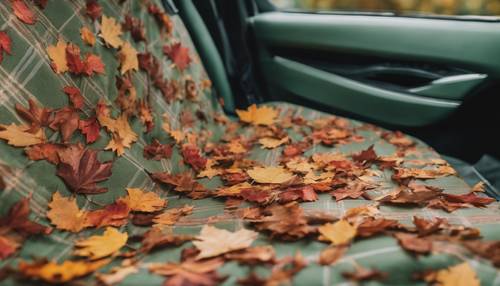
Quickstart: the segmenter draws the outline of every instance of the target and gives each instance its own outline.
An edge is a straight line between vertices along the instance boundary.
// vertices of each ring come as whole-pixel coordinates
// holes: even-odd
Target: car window
[[[496,16],[500,15],[500,0],[268,0],[279,9],[290,10],[321,11],[350,12],[376,12],[374,13],[388,12],[400,15],[437,15],[460,16]]]

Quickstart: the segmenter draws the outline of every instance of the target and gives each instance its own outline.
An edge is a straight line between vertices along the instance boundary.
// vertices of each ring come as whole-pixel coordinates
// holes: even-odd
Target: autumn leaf
[[[131,265],[127,266],[113,267],[109,273],[96,273],[96,279],[103,285],[116,285],[123,281],[126,277],[132,274],[138,273],[139,272],[139,268],[135,265]]]
[[[232,251],[246,248],[250,246],[257,237],[259,233],[245,229],[241,229],[235,232],[230,232],[226,230],[207,225],[205,225],[198,236],[195,238],[199,239],[192,242],[201,251],[196,258],[197,260],[216,256]]]
[[[141,189],[135,188],[127,188],[127,192],[128,194],[123,200],[129,207],[131,211],[149,212],[153,212],[158,211],[162,209],[166,206],[167,202],[166,200],[159,197],[156,193],[152,192],[146,192]]]
[[[333,246],[335,245],[331,245],[321,251],[319,257],[318,263],[323,266],[328,265],[332,265],[334,264],[344,255],[348,248],[349,247],[345,245]]]
[[[80,30],[80,34],[82,41],[86,44],[90,46],[94,46],[96,41],[96,39],[93,33],[87,26],[83,26]]]
[[[98,2],[96,1],[98,0],[87,0],[86,5],[86,13],[93,21],[99,19],[97,18],[101,17],[102,12],[102,8]]]
[[[189,49],[181,45],[181,43],[176,43],[169,46],[164,46],[163,50],[165,54],[169,57],[179,70],[182,71],[186,69],[189,65],[191,63],[191,59],[189,53]]]
[[[96,260],[115,254],[122,247],[126,244],[128,237],[127,233],[121,233],[116,229],[111,227],[107,227],[102,235],[95,235],[85,239],[76,241],[74,246],[77,248],[74,252],[75,255],[87,257],[92,260]]]
[[[127,223],[130,209],[126,203],[120,200],[119,200],[114,203],[106,206],[104,208],[87,212],[86,220],[85,225],[95,227],[112,226],[118,227]]]
[[[61,230],[65,230],[73,232],[78,232],[85,228],[86,220],[86,212],[80,210],[76,202],[76,198],[66,197],[61,196],[60,192],[55,192],[52,197],[52,199],[48,206],[49,209],[47,213],[47,217],[56,228]]]
[[[137,54],[138,54],[134,47],[129,43],[128,42],[124,42],[120,49],[118,56],[121,64],[121,74],[124,74],[129,71],[133,70],[137,71],[139,67],[138,59]]]
[[[476,273],[469,263],[464,262],[459,264],[449,267],[445,269],[435,271],[425,275],[425,280],[428,282],[433,282],[437,283],[442,286],[480,286],[481,284],[477,277]]]
[[[11,55],[12,49],[11,51],[12,43],[11,39],[5,31],[0,31],[0,63],[2,62],[3,58],[3,54],[4,50],[7,54]]]
[[[68,71],[68,64],[66,56],[67,43],[63,40],[59,39],[55,46],[51,45],[52,46],[48,46],[46,50],[52,62],[51,61],[51,66],[54,71],[55,72],[59,74],[63,73],[67,71]]]
[[[15,109],[18,115],[31,124],[31,128],[28,132],[32,133],[37,132],[39,128],[43,127],[48,126],[50,117],[52,113],[51,109],[45,107],[41,107],[32,99],[28,99],[29,109],[25,108],[22,104],[15,104]]]
[[[183,244],[194,239],[194,237],[190,235],[182,235],[172,234],[171,231],[164,231],[164,229],[160,227],[154,227],[149,230],[143,235],[141,240],[142,246],[140,249],[140,252],[147,253],[156,248],[160,248],[165,246],[178,246]]]
[[[87,275],[108,264],[111,260],[109,259],[101,259],[103,260],[91,261],[82,260],[76,261],[67,260],[60,264],[53,261],[47,261],[43,260],[30,263],[21,260],[18,267],[20,273],[27,278],[42,280],[51,283],[65,283],[77,278]]]
[[[195,199],[203,198],[209,195],[206,188],[201,184],[194,180],[192,173],[186,172],[179,174],[171,174],[168,172],[158,172],[151,175],[155,181],[170,185],[175,187],[175,191],[182,193],[184,193],[188,196]]]
[[[25,0],[11,0],[11,5],[14,12],[14,14],[18,19],[26,24],[32,25],[35,24],[36,18],[36,17],[32,10],[28,7],[24,1]]]
[[[134,17],[129,14],[128,14],[126,15],[125,16],[125,20],[123,24],[123,29],[130,31],[131,35],[135,42],[142,42],[140,41],[146,42],[146,33],[143,21],[142,21],[138,18]]]
[[[162,213],[156,216],[153,220],[154,223],[160,225],[175,225],[175,224],[181,217],[186,216],[192,214],[194,207],[189,205],[185,205],[185,206],[179,208],[175,208],[169,209]]]
[[[416,235],[407,233],[395,233],[394,236],[398,241],[402,248],[410,252],[418,254],[429,254],[432,250],[432,241],[424,238],[420,238]]]
[[[108,17],[103,15],[101,19],[101,31],[99,35],[105,42],[109,46],[116,49],[120,47],[123,43],[123,41],[120,37],[123,32],[120,24],[116,20],[116,19],[112,17]]]
[[[86,143],[89,144],[94,142],[100,138],[100,129],[101,127],[96,117],[92,117],[86,120],[80,119],[78,128],[85,137],[86,139]]]
[[[260,147],[263,149],[265,148],[269,149],[273,149],[285,144],[290,140],[288,136],[283,137],[285,138],[280,139],[270,138],[268,137],[259,139],[259,143],[263,146]]]
[[[356,233],[356,227],[352,226],[350,223],[345,220],[340,220],[334,224],[330,223],[323,225],[318,228],[320,235],[319,239],[324,241],[328,241],[332,243],[332,245],[344,245],[350,243],[353,238],[355,237]]]
[[[274,263],[276,259],[275,249],[270,245],[266,245],[264,246],[258,246],[246,248],[242,249],[238,251],[233,251],[225,254],[224,258],[229,260],[233,260],[243,264],[255,265],[258,264]]]
[[[97,74],[104,74],[105,72],[105,66],[100,57],[94,54],[87,53],[84,60],[84,67],[83,71],[86,75],[91,76],[96,73]]]
[[[22,125],[17,125],[13,124],[7,125],[0,124],[0,139],[6,140],[9,145],[17,147],[23,147],[30,146],[42,143],[46,141],[45,135],[42,129],[38,129],[37,133],[32,133],[28,132],[31,128],[30,126]]]
[[[63,89],[64,93],[69,96],[70,101],[74,107],[78,109],[82,109],[84,105],[84,99],[81,93],[80,89],[74,86],[65,86]]]
[[[76,75],[80,75],[84,71],[85,67],[85,63],[81,60],[80,47],[72,43],[68,43],[66,47],[66,59],[69,72],[70,72]]]
[[[305,185],[307,186],[299,186],[289,187],[284,190],[279,194],[279,198],[280,202],[285,203],[298,200],[305,201],[314,201],[318,200],[318,197],[316,193],[313,188],[314,187],[309,186]]]
[[[109,131],[112,133],[112,139],[104,149],[109,150],[115,151],[121,156],[125,152],[125,148],[130,148],[132,143],[136,141],[138,137],[136,133],[132,129],[128,121],[128,118],[126,114],[122,114],[118,119],[113,119],[108,116],[103,116],[98,114],[98,119],[101,125],[105,127]]]
[[[254,180],[259,183],[282,184],[292,180],[295,176],[282,167],[256,167],[247,171],[247,174]]]
[[[144,147],[143,156],[147,159],[152,160],[156,160],[167,159],[171,157],[173,149],[173,145],[161,144],[157,139],[153,139],[152,143]]]
[[[49,123],[49,127],[54,130],[60,132],[62,139],[63,143],[69,142],[69,141],[74,133],[78,128],[79,124],[79,115],[77,110],[73,108],[67,106],[57,110],[54,115],[51,119]]]
[[[182,147],[182,155],[185,162],[191,166],[194,170],[198,172],[199,171],[205,169],[206,163],[207,163],[207,159],[206,158],[202,156],[200,149],[195,145],[191,144],[184,144]]]
[[[279,112],[273,108],[268,106],[258,107],[254,104],[246,110],[241,110],[237,109],[236,112],[242,122],[249,123],[255,125],[262,125],[266,126],[274,123]]]
[[[353,272],[343,272],[341,275],[347,279],[354,281],[360,281],[379,280],[384,280],[388,275],[387,273],[378,271],[379,270],[373,269],[369,269],[356,264],[355,271]]]
[[[105,188],[97,187],[96,183],[101,182],[108,179],[111,174],[112,162],[110,161],[102,163],[97,159],[97,151],[83,148],[81,145],[73,145],[61,151],[59,155],[61,161],[57,169],[57,175],[62,178],[71,191],[78,194],[89,194],[102,193],[108,190]]]

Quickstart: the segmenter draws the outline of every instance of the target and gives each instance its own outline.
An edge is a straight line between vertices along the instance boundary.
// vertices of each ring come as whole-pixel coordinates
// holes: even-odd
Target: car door
[[[483,6],[483,10],[437,10],[450,15],[429,15],[430,11],[420,10],[419,14],[389,10],[377,11],[375,5],[367,8],[358,4],[359,11],[337,11],[332,3],[337,1],[293,1],[259,0],[260,12],[248,20],[255,43],[255,61],[265,96],[268,100],[291,101],[335,113],[358,118],[395,129],[401,129],[423,139],[441,151],[469,160],[474,160],[486,153],[496,153],[498,148],[498,143],[484,143],[493,137],[494,122],[499,122],[496,110],[496,92],[500,76],[500,23],[495,16],[452,15],[458,11],[462,13],[495,14],[499,8]],[[314,2],[330,3],[329,11],[307,10],[302,5]],[[275,5],[288,1],[287,9]],[[381,3],[402,1],[375,1]],[[370,1],[346,1],[356,3]]]

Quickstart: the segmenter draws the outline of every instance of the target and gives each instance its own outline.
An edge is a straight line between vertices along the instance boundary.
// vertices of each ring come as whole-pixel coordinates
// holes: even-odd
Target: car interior
[[[498,93],[500,86],[500,18],[486,13],[410,13],[388,9],[314,8],[317,3],[332,1],[259,0],[7,0],[0,3],[0,285],[199,285],[500,285],[500,151]],[[309,9],[296,3],[310,3]]]

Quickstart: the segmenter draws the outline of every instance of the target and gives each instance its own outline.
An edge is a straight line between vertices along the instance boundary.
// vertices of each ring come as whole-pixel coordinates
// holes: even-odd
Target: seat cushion
[[[71,277],[84,283],[115,280],[121,285],[160,285],[166,279],[168,285],[210,285],[219,282],[211,269],[195,282],[171,273],[153,274],[154,263],[179,262],[182,250],[193,247],[192,237],[180,245],[167,240],[181,234],[196,236],[207,224],[235,232],[243,228],[261,230],[252,245],[271,245],[280,260],[252,267],[240,264],[226,257],[223,266],[214,268],[231,286],[254,270],[263,276],[269,275],[270,265],[275,267],[269,282],[283,282],[278,276],[291,277],[296,285],[336,284],[347,280],[342,274],[360,265],[389,273],[384,283],[401,285],[413,283],[413,275],[420,271],[443,268],[466,260],[484,283],[494,281],[498,273],[490,262],[461,247],[436,246],[435,252],[426,256],[417,256],[399,246],[393,235],[398,232],[412,234],[412,217],[446,218],[450,224],[463,226],[457,232],[478,228],[485,240],[499,240],[499,204],[490,201],[481,194],[472,196],[486,199],[481,208],[462,202],[453,202],[458,209],[448,212],[424,199],[417,204],[412,201],[397,204],[398,193],[414,188],[432,193],[467,194],[472,190],[434,151],[419,140],[370,125],[285,103],[274,103],[240,112],[240,119],[226,117],[180,18],[165,14],[159,2],[151,1],[49,1],[44,10],[26,2],[37,18],[31,26],[26,10],[17,18],[12,11],[20,1],[0,2],[0,25],[12,41],[10,55],[5,48],[1,64],[0,163],[2,190],[0,194],[0,248],[3,283],[24,285],[42,280],[61,282],[65,275],[44,275],[39,272],[45,259],[59,263],[70,261],[86,263],[88,269]],[[318,240],[318,226],[344,219],[354,208],[369,205],[374,217],[397,220],[402,225],[369,238],[358,237],[334,265],[323,266],[316,263],[320,254],[329,245]],[[128,243],[108,259],[81,251],[82,240],[113,228],[128,235]],[[293,210],[298,220],[308,219],[304,230],[276,233],[264,226],[265,208],[276,208],[281,211]],[[48,52],[59,41],[75,43],[81,50],[82,71],[78,71],[73,57],[66,73],[60,58],[68,60],[75,49],[66,49],[58,58]],[[159,229],[165,241],[154,250],[147,249],[144,236],[153,229]],[[299,252],[304,258],[295,260],[297,271],[279,272],[286,259]],[[394,178],[397,169],[403,172],[411,170],[433,170],[421,179],[413,179],[422,175]],[[94,63],[96,74],[88,75],[89,57],[86,52],[98,56],[104,67],[103,73]],[[93,47],[83,41],[79,31],[86,26],[94,36],[111,33],[97,38]],[[132,264],[130,273],[120,278],[98,275]],[[253,173],[258,167],[282,166],[275,175]],[[18,203],[29,197],[29,220],[37,224],[23,223],[25,211]],[[103,31],[113,26],[108,17],[123,24],[123,34]],[[26,110],[30,102],[52,109],[44,120],[41,109]],[[168,202],[167,206],[150,206],[151,193]],[[58,201],[77,201],[73,208],[59,208],[54,204]],[[130,188],[145,193],[131,204]],[[357,189],[357,199],[334,196]],[[137,70],[127,42],[139,53]],[[147,52],[157,58],[158,70]],[[299,157],[305,164],[297,166]],[[91,267],[88,257],[95,258]],[[309,265],[300,270],[303,261]],[[131,54],[130,62],[122,61]]]

